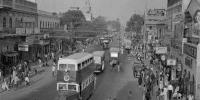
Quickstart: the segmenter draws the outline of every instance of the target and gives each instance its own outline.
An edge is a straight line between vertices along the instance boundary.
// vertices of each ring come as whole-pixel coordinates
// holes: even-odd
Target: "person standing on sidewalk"
[[[168,96],[169,100],[173,99],[172,98],[173,90],[173,87],[171,83],[168,85],[168,94],[169,98]]]
[[[52,70],[52,74],[53,78],[55,76],[56,66],[55,68],[55,63],[53,63]]]
[[[167,87],[165,86],[162,93],[161,92],[161,96],[165,97],[164,98],[164,100],[168,100],[167,91]]]
[[[30,86],[30,80],[27,74],[25,77],[25,84],[26,86]]]
[[[3,79],[3,83],[2,83],[1,87],[4,91],[9,90],[9,89],[6,79]]]
[[[145,100],[151,100],[151,96],[150,91],[148,88],[147,91],[145,95]]]
[[[145,84],[144,86],[143,84],[142,91],[142,97],[143,99],[141,100],[145,100],[146,88]]]
[[[140,88],[141,87],[142,81],[142,77],[140,76],[138,80],[138,84]]]

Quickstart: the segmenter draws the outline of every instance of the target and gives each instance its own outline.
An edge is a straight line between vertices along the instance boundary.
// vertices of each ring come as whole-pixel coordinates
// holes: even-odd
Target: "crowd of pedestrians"
[[[11,89],[16,89],[22,86],[22,87],[25,86],[30,86],[31,84],[30,78],[33,74],[37,76],[38,70],[37,68],[32,68],[32,65],[28,62],[24,61],[26,62],[21,63],[16,66],[11,67],[11,69],[9,70],[11,74],[7,75],[9,76],[3,77],[1,69],[0,72],[0,85],[1,90],[6,91],[7,91]],[[47,63],[50,59],[54,59],[54,54],[53,52],[50,56],[45,55],[45,59],[42,61],[39,57],[36,63],[36,67],[38,66],[39,68],[43,67],[47,67],[48,65],[48,63]]]
[[[166,68],[161,66],[160,62],[158,60],[148,61],[151,63],[148,65],[143,65],[145,64],[143,60],[138,53],[135,54],[138,56],[136,56],[139,61],[140,61],[142,66],[142,70],[139,71],[140,75],[138,78],[138,84],[141,89],[142,87],[143,95],[143,100],[153,100],[152,98],[155,96],[157,100],[194,100],[194,95],[190,93],[187,97],[188,98],[184,98],[180,89],[179,85],[177,84],[171,83],[173,82],[170,77],[171,77],[169,73],[168,74],[169,70]],[[134,73],[136,73],[135,70]],[[158,67],[160,68],[157,68]]]
[[[31,70],[29,65],[28,67],[28,62],[23,62],[25,63],[22,63],[16,66],[13,66],[11,70],[12,73],[7,77],[5,77],[1,76],[1,81],[4,81],[1,83],[1,87],[4,91],[9,90],[11,89],[9,88],[17,88],[24,83],[25,83],[26,87],[28,85],[30,85],[29,74],[30,70]]]

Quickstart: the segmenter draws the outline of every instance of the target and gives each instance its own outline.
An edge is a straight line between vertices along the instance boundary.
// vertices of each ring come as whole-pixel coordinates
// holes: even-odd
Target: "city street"
[[[109,97],[117,98],[119,100],[126,100],[129,91],[132,91],[133,95],[132,98],[135,100],[141,100],[142,95],[140,89],[138,88],[137,81],[136,79],[133,79],[132,66],[133,62],[131,61],[136,60],[136,59],[132,57],[131,58],[126,55],[127,54],[122,55],[120,59],[121,65],[121,70],[120,72],[114,71],[112,71],[108,61],[109,61],[109,50],[106,50],[106,67],[105,71],[97,76],[97,85],[96,90],[92,97],[91,96],[90,100],[104,100],[108,98]],[[51,72],[51,68],[47,68],[49,69],[44,73],[43,72],[44,75],[40,77],[36,83],[32,83],[31,87],[24,88],[14,91],[14,90],[9,94],[1,95],[1,100],[57,100],[58,97],[56,89],[56,78],[52,76]],[[94,45],[96,46],[91,46],[86,49],[85,51],[90,52],[97,50],[101,50],[101,47],[98,45]],[[115,43],[119,43],[118,39],[116,37],[113,42]]]

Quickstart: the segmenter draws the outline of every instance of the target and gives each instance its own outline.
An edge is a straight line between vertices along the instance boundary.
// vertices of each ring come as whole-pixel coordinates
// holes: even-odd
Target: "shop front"
[[[1,55],[1,60],[2,64],[1,67],[3,68],[1,68],[3,72],[3,76],[4,76],[8,75],[12,73],[11,71],[12,67],[17,65],[19,61],[19,53],[17,51],[13,51],[11,52],[6,52]]]
[[[50,42],[45,40],[38,40],[34,41],[33,45],[35,45],[33,46],[37,48],[36,53],[36,58],[38,59],[42,59],[40,60],[44,61],[48,59],[51,52],[50,51]]]

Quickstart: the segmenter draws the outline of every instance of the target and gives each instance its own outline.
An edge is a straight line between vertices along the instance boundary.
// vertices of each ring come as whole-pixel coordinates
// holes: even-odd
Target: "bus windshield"
[[[73,64],[59,64],[59,70],[62,71],[75,71],[75,65]]]

